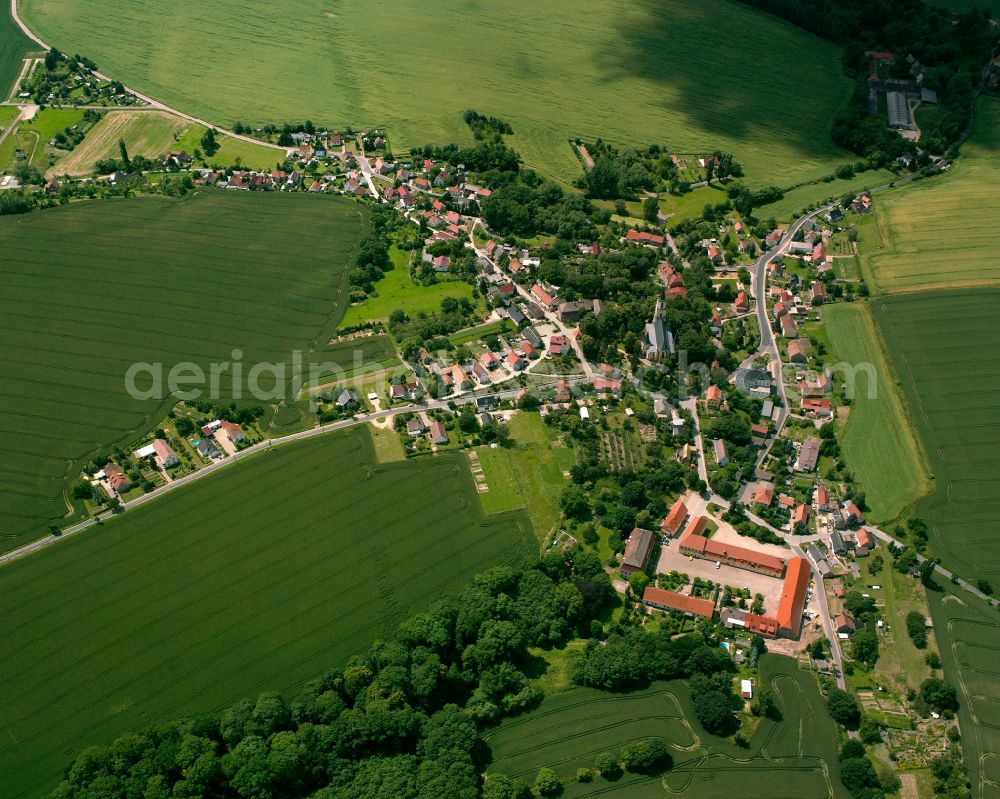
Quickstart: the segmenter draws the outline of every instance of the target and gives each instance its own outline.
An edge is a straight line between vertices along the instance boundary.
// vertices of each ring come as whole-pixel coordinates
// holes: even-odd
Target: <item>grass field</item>
[[[463,281],[447,281],[428,286],[416,284],[409,273],[409,253],[393,247],[390,252],[394,268],[386,273],[375,285],[376,295],[359,304],[347,308],[341,321],[341,327],[351,327],[367,321],[387,321],[390,314],[397,309],[405,310],[412,318],[422,312],[430,313],[439,311],[441,300],[447,297],[462,298],[472,298],[472,287]]]
[[[275,122],[308,118],[332,125],[387,125],[397,151],[431,142],[472,141],[460,115],[470,106],[510,121],[516,133],[511,140],[528,164],[563,179],[574,179],[581,167],[567,140],[576,136],[638,146],[656,142],[686,154],[722,149],[734,152],[753,182],[791,183],[818,178],[849,157],[831,144],[828,123],[851,91],[835,46],[776,18],[727,0],[710,0],[694,5],[683,0],[556,0],[543,5],[527,0],[470,6],[463,0],[395,2],[391,11],[363,0],[291,0],[278,6],[265,0],[247,0],[239,9],[184,0],[165,5],[143,0],[93,0],[84,7],[74,0],[21,0],[20,13],[33,30],[54,45],[89,54],[104,71],[173,106],[219,124]],[[802,86],[809,86],[810,102],[803,102]]]
[[[201,147],[200,139],[206,129],[167,112],[124,110],[108,112],[103,119],[90,130],[82,143],[55,163],[49,170],[49,175],[62,175],[81,176],[93,173],[95,164],[98,160],[120,158],[119,140],[124,140],[131,157],[141,155],[154,160],[171,150],[185,151],[192,155],[194,150]],[[268,167],[281,160],[281,152],[225,136],[219,138],[220,148],[208,162],[230,165],[239,157],[242,164],[252,167]]]
[[[10,15],[9,6],[5,5],[0,11],[0,99],[6,100],[11,89],[21,70],[26,53],[38,49],[36,44],[26,37],[15,23]]]
[[[538,709],[504,723],[486,739],[494,758],[489,770],[531,783],[540,767],[552,767],[564,781],[566,799],[593,797],[641,799],[679,795],[709,799],[729,799],[735,795],[752,799],[822,799],[847,795],[836,773],[837,735],[812,674],[799,669],[795,660],[768,654],[761,661],[761,679],[771,687],[784,717],[780,722],[763,720],[746,749],[706,734],[694,718],[687,686],[680,682],[654,683],[649,689],[627,694],[613,694],[578,687],[546,698]],[[604,751],[616,752],[629,741],[654,736],[668,740],[674,765],[666,773],[654,775],[629,774],[612,783],[600,777],[588,784],[573,782],[577,768],[593,766],[596,755]]]
[[[83,111],[75,109],[65,109],[47,108],[37,113],[33,119],[18,123],[17,130],[5,141],[0,157],[0,169],[9,169],[14,166],[14,149],[21,148],[29,157],[30,163],[44,173],[51,162],[57,159],[64,152],[49,146],[48,142],[57,132],[82,123]]]
[[[924,292],[883,298],[873,308],[889,354],[899,374],[904,396],[927,456],[935,490],[916,505],[931,526],[930,540],[934,553],[968,579],[987,578],[1000,589],[1000,533],[995,522],[1000,516],[1000,406],[997,401],[1000,377],[996,354],[1000,345],[1000,328],[996,323],[996,308],[1000,298],[1000,289]]]
[[[854,303],[825,306],[822,312],[834,362],[844,363],[852,367],[870,363],[877,381],[871,393],[865,369],[858,368],[850,414],[842,431],[841,441],[845,462],[864,487],[872,521],[893,520],[931,489],[923,455],[904,409],[894,372],[883,354],[869,310],[864,304]]]
[[[3,569],[0,627],[5,644],[0,660],[6,691],[1,699],[5,744],[0,749],[0,779],[5,797],[38,796],[52,786],[78,750],[152,723],[215,710],[264,690],[289,692],[393,630],[404,617],[458,591],[473,574],[524,554],[528,537],[516,515],[484,519],[476,504],[472,477],[460,456],[378,465],[366,430],[359,428],[279,447]],[[45,636],[37,634],[43,617]]]
[[[0,133],[7,129],[14,120],[18,117],[19,111],[18,107],[8,106],[0,106]]]
[[[874,673],[884,676],[903,693],[907,687],[918,691],[922,681],[933,675],[925,659],[927,651],[938,651],[938,646],[934,632],[930,633],[927,648],[922,650],[916,648],[907,632],[906,617],[909,612],[916,611],[925,616],[929,615],[925,588],[920,581],[907,574],[902,574],[895,569],[889,558],[884,558],[882,569],[874,574],[867,572],[874,560],[870,559],[861,565],[862,573],[871,575],[871,582],[882,587],[876,596],[880,604],[880,614],[888,629],[881,632],[882,640],[879,659]],[[856,674],[863,679],[860,669]]]
[[[966,593],[954,591],[949,584],[927,593],[946,677],[958,689],[960,705],[958,716],[962,733],[962,744],[974,799],[1000,799],[1000,624],[995,610]]]
[[[331,361],[352,365],[355,350],[371,361],[384,358],[390,350],[385,336],[332,347],[326,346],[339,319],[346,267],[364,224],[361,206],[336,197],[217,192],[181,199],[151,198],[75,204],[24,216],[0,218],[4,291],[0,301],[0,358],[6,366],[0,392],[0,527],[5,550],[38,536],[69,513],[64,487],[84,462],[114,446],[128,444],[159,421],[173,400],[133,399],[126,393],[125,374],[136,362],[163,363],[165,376],[174,364],[190,361],[206,370],[209,363],[239,360],[245,365],[241,385],[246,386],[252,364],[263,362],[287,363],[296,349],[305,351],[304,362]],[[222,373],[220,397],[232,397],[232,380]],[[266,372],[259,381],[264,389],[274,385]],[[148,375],[137,382],[139,388],[149,388]]]
[[[479,495],[484,512],[491,513],[520,509],[526,510],[538,537],[544,537],[560,517],[559,499],[566,480],[563,473],[574,464],[573,449],[554,445],[550,434],[538,413],[522,412],[514,416],[508,423],[512,446],[493,449],[488,446],[479,447],[476,451],[490,491]]]
[[[822,181],[803,185],[787,191],[782,199],[755,209],[755,216],[762,219],[773,217],[780,222],[787,222],[796,218],[800,211],[816,207],[827,201],[838,199],[847,194],[856,194],[862,191],[891,183],[897,176],[888,170],[880,169],[856,174],[848,179],[838,179],[828,182]]]
[[[876,225],[871,233],[861,239],[862,265],[870,286],[886,293],[958,288],[1000,284],[1000,263],[995,254],[1000,238],[1000,140],[1000,99],[983,97],[978,101],[974,131],[962,148],[960,156],[946,174],[879,195],[875,201]]]

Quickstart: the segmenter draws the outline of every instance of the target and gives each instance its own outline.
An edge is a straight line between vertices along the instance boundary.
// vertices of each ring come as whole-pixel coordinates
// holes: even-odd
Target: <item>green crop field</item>
[[[995,310],[1000,299],[1000,288],[916,293],[884,298],[874,306],[875,317],[902,383],[903,394],[926,452],[935,490],[916,505],[930,525],[930,542],[935,555],[968,579],[986,578],[1000,588],[1000,533],[995,522],[1000,516],[1000,400],[1000,375],[996,355],[1000,342]]]
[[[865,190],[889,184],[898,177],[892,171],[882,169],[858,173],[847,179],[836,179],[828,182],[822,181],[807,184],[788,190],[782,199],[755,209],[755,216],[762,219],[773,217],[780,222],[791,222],[801,211],[811,209],[828,201],[837,199],[848,194],[857,194]]]
[[[903,405],[894,372],[882,351],[870,313],[866,305],[856,303],[825,306],[822,311],[832,354],[827,365],[834,369],[835,375],[857,375],[849,415],[842,431],[841,442],[845,461],[865,489],[871,519],[876,522],[893,520],[931,489],[923,456]],[[847,364],[843,371],[835,369],[833,363]],[[867,363],[876,382],[869,381]]]
[[[0,749],[0,779],[5,797],[37,796],[53,786],[76,752],[145,725],[220,709],[264,690],[290,692],[390,632],[405,617],[457,592],[473,574],[523,555],[529,535],[516,514],[486,519],[478,509],[471,475],[461,456],[448,456],[378,465],[367,430],[356,429],[280,446],[4,568],[0,585],[0,632],[5,644],[0,660],[6,690],[0,701],[5,743]]]
[[[376,294],[361,303],[348,307],[341,321],[341,327],[351,327],[367,321],[387,321],[390,314],[395,310],[405,310],[411,317],[423,312],[429,313],[439,311],[441,300],[447,297],[462,298],[472,298],[472,286],[462,281],[445,281],[427,286],[414,283],[409,271],[409,253],[393,247],[391,253],[393,267],[375,285]]]
[[[6,100],[13,85],[20,73],[25,55],[30,51],[38,50],[37,45],[25,36],[20,29],[14,22],[9,11],[9,6],[5,5],[0,11],[0,100]]]
[[[486,738],[493,758],[489,771],[531,782],[540,767],[552,767],[564,781],[566,799],[581,799],[598,796],[643,799],[680,795],[708,799],[730,799],[733,795],[753,799],[825,799],[847,795],[836,772],[837,734],[812,674],[799,669],[794,659],[767,654],[761,661],[761,680],[771,688],[784,717],[779,722],[763,720],[745,749],[707,734],[695,720],[687,686],[681,682],[654,683],[649,689],[626,694],[614,694],[578,687],[546,698],[538,709],[505,722]],[[603,751],[617,752],[626,742],[649,737],[662,737],[670,744],[673,766],[662,775],[627,775],[612,783],[599,777],[590,783],[575,783],[576,768],[593,767],[596,756]]]
[[[876,225],[861,243],[863,269],[870,285],[886,293],[958,288],[1000,284],[1000,262],[995,255],[1000,238],[1000,119],[1000,98],[983,97],[978,101],[974,131],[962,148],[960,156],[946,174],[878,195],[875,199]]]
[[[960,705],[958,716],[961,727],[963,747],[974,799],[1000,799],[1000,628],[996,610],[968,594],[946,585],[927,592],[946,679],[958,689]]]
[[[327,347],[341,313],[347,265],[364,226],[363,208],[345,199],[317,196],[209,191],[184,200],[152,198],[74,204],[23,216],[0,218],[2,294],[0,298],[0,355],[5,367],[0,393],[0,524],[2,549],[10,549],[42,534],[70,514],[65,488],[83,463],[114,446],[125,446],[151,428],[171,406],[167,376],[174,364],[191,361],[205,370],[211,362],[243,362],[242,386],[248,386],[249,368],[260,362],[288,363],[294,350],[302,350],[306,371],[313,362],[337,362],[351,367],[358,352],[366,362],[384,359],[391,350],[385,336]],[[163,364],[163,399],[132,399],[126,391],[125,372],[136,362]],[[229,400],[233,381],[222,372],[218,394]],[[150,389],[151,378],[142,375],[136,386]],[[266,372],[259,381],[264,389],[274,386]]]
[[[657,142],[685,154],[724,149],[735,153],[753,182],[792,183],[819,178],[850,157],[830,142],[830,121],[850,93],[837,48],[774,17],[728,0],[708,0],[695,4],[681,0],[556,0],[543,4],[527,0],[470,6],[465,0],[403,1],[390,8],[361,0],[293,0],[277,5],[266,0],[247,0],[238,7],[185,0],[164,4],[143,0],[21,0],[20,13],[33,30],[55,46],[89,54],[104,71],[177,108],[228,127],[235,119],[251,124],[309,118],[331,125],[386,125],[397,150],[432,142],[471,141],[460,114],[470,106],[510,121],[515,132],[512,142],[530,166],[563,179],[573,179],[582,167],[567,142],[572,136],[636,146]]]

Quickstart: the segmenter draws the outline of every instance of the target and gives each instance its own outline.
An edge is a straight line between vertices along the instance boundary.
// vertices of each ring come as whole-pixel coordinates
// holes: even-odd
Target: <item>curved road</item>
[[[125,86],[126,91],[134,95],[148,104],[148,110],[159,110],[171,113],[190,122],[214,129],[218,132],[235,139],[280,151],[286,155],[290,152],[287,148],[248,136],[239,134],[215,124],[178,110],[139,92],[131,87]],[[17,8],[17,0],[10,0],[10,13],[13,20],[25,35],[45,50],[50,50],[51,46],[45,42],[31,31],[19,16]],[[98,78],[109,81],[113,79],[95,69],[94,73]],[[129,110],[126,105],[122,110]]]

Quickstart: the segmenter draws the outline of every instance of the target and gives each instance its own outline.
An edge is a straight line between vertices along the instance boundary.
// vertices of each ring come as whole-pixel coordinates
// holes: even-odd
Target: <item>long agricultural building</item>
[[[811,572],[808,562],[799,556],[789,559],[776,616],[765,616],[734,609],[723,610],[722,621],[729,627],[741,627],[750,632],[769,638],[783,637],[798,638],[800,634],[804,608]]]
[[[710,619],[714,617],[715,604],[712,600],[694,597],[663,589],[650,586],[643,591],[643,604],[660,609],[678,612]]]
[[[739,568],[763,574],[780,579],[785,573],[786,561],[779,557],[740,546],[713,540],[702,535],[706,525],[705,517],[698,517],[690,522],[679,542],[680,550],[682,554],[703,559],[715,561]]]

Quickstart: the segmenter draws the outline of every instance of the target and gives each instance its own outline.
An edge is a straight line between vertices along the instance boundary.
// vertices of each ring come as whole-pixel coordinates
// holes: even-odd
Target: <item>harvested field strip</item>
[[[461,116],[470,103],[511,123],[511,143],[532,167],[568,183],[583,169],[567,140],[577,137],[639,147],[657,142],[676,152],[693,154],[720,149],[735,153],[752,181],[784,185],[818,178],[852,157],[832,145],[827,133],[830,118],[849,96],[850,83],[841,72],[837,47],[771,16],[726,0],[707,0],[695,7],[680,0],[646,3],[555,0],[544,5],[524,0],[478,7],[473,15],[461,0],[396,3],[391,14],[368,2],[342,0],[334,17],[310,0],[287,0],[280,8],[263,0],[247,0],[237,9],[182,0],[167,7],[145,0],[91,0],[84,11],[75,0],[20,0],[20,13],[38,34],[56,46],[88,53],[110,74],[168,104],[227,127],[236,119],[252,124],[309,118],[334,126],[386,125],[396,154],[426,143],[472,142]],[[760,59],[745,47],[747,41],[768,41],[768,58]],[[372,37],[381,42],[420,41],[421,47],[369,47]],[[800,103],[801,85],[812,86],[813,102]],[[282,119],[276,119],[272,97],[282,97]],[[183,33],[173,33],[177,19],[190,21]]]
[[[209,364],[241,360],[248,365],[239,387],[246,397],[248,368],[259,362],[287,363],[295,350],[302,350],[306,371],[312,362],[352,363],[356,352],[364,361],[384,359],[391,350],[385,337],[374,337],[350,346],[324,346],[339,319],[345,271],[364,222],[360,207],[339,198],[210,192],[179,200],[152,198],[79,204],[0,221],[4,250],[0,263],[0,278],[7,288],[0,302],[0,350],[9,378],[0,389],[0,453],[7,468],[19,474],[15,479],[0,469],[0,523],[7,537],[0,544],[7,549],[36,537],[68,514],[61,487],[75,476],[83,462],[116,445],[126,446],[153,426],[172,403],[166,384],[152,399],[131,398],[126,391],[125,374],[134,363],[162,364],[164,376],[175,363],[192,362],[207,371]],[[227,400],[234,392],[233,382],[224,371],[218,399]],[[274,387],[274,377],[266,373],[259,382],[264,390]],[[136,381],[139,388],[152,387],[149,377]],[[36,468],[34,485],[25,477]]]
[[[9,689],[0,700],[0,713],[18,746],[0,749],[0,775],[7,797],[34,796],[51,786],[72,753],[148,723],[217,709],[261,690],[289,691],[389,632],[398,619],[458,590],[472,574],[525,554],[529,534],[516,515],[484,519],[476,507],[474,483],[458,455],[377,465],[367,431],[356,429],[270,451],[34,557],[16,562],[0,572],[0,632],[7,643],[0,662]],[[45,619],[45,637],[36,633]]]
[[[996,244],[1000,239],[1000,193],[995,189],[1000,182],[1000,98],[981,96],[976,107],[976,120],[972,135],[962,146],[961,154],[946,174],[878,195],[875,206],[877,231],[861,239],[862,266],[869,282],[880,290],[891,293],[1000,284],[1000,271],[995,254]]]
[[[49,174],[79,176],[91,174],[97,161],[120,158],[119,140],[125,141],[130,157],[143,156],[153,159],[173,149],[174,140],[192,124],[182,119],[162,111],[109,111],[103,119],[88,132],[83,142],[62,158],[49,170]]]

